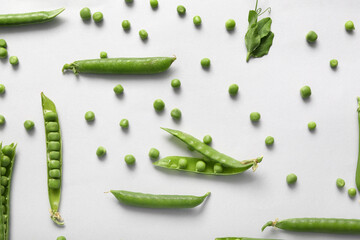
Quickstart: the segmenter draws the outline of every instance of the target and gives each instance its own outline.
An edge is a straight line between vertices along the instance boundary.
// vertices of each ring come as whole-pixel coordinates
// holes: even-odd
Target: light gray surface
[[[69,239],[169,239],[173,240],[192,239],[204,240],[224,236],[243,236],[291,239],[357,239],[358,237],[315,234],[298,234],[268,229],[262,234],[259,229],[268,220],[296,217],[332,217],[359,218],[359,198],[351,199],[346,194],[347,187],[353,187],[358,147],[358,136],[356,95],[360,95],[360,83],[358,74],[360,44],[357,30],[352,34],[345,33],[344,24],[349,18],[359,25],[359,1],[313,0],[291,1],[260,1],[259,7],[272,7],[274,43],[268,56],[247,63],[243,37],[246,31],[248,11],[254,7],[255,1],[220,0],[194,1],[171,1],[159,0],[159,8],[155,11],[150,8],[148,0],[138,0],[129,8],[123,0],[61,1],[0,1],[2,13],[35,11],[67,7],[65,11],[53,22],[35,26],[1,29],[0,37],[7,39],[9,55],[17,55],[21,63],[15,70],[7,61],[1,61],[0,82],[6,84],[6,94],[0,97],[0,114],[6,115],[6,126],[0,129],[0,139],[7,144],[14,141],[18,143],[16,163],[12,183],[11,240],[24,239],[48,240],[64,234]],[[201,138],[206,134],[213,136],[213,147],[242,160],[264,154],[264,159],[256,173],[248,172],[234,177],[213,177],[158,170],[153,167],[147,155],[149,148],[154,147],[160,149],[162,158],[169,155],[193,155],[185,147],[159,128],[161,126],[179,129]],[[41,90],[54,101],[58,109],[63,138],[63,189],[60,211],[66,222],[66,228],[56,227],[49,218],[46,178],[45,142],[40,96]],[[79,59],[98,58],[100,51],[107,51],[109,57],[135,56],[170,56],[174,54],[179,57],[167,73],[150,76],[76,76],[60,72],[62,65]],[[204,205],[192,210],[154,210],[131,208],[118,204],[113,196],[103,193],[111,189],[122,189],[145,192],[201,195],[211,190],[212,195]],[[99,27],[92,21],[85,23],[80,19],[79,12],[83,6],[89,6],[92,12],[101,11],[104,15],[104,21]],[[303,102],[298,91],[305,84],[311,85],[313,93],[309,102]],[[166,104],[165,114],[156,114],[151,104],[156,98],[162,98]],[[315,47],[309,47],[304,38],[309,30],[317,31],[319,38]],[[239,96],[235,99],[230,98],[226,90],[231,83],[240,84]],[[183,117],[180,123],[175,123],[170,116],[170,110],[175,107],[182,109]],[[262,114],[261,123],[257,126],[250,124],[249,113],[257,110]],[[127,167],[122,157],[129,153],[134,154],[138,160],[134,168]],[[298,175],[298,182],[294,188],[288,187],[285,180],[287,174],[293,172]],[[234,33],[228,33],[223,25],[228,18],[235,18],[237,25]],[[99,160],[94,152],[99,145],[106,146],[108,153],[104,160]],[[111,90],[119,82],[125,87],[125,95],[119,99]],[[83,115],[89,110],[96,112],[96,122],[88,126]],[[33,134],[27,133],[22,124],[28,119],[34,120],[36,126]],[[183,82],[179,93],[174,92],[169,83],[172,78],[178,78]],[[199,60],[208,56],[212,61],[211,71],[203,71]],[[130,130],[123,133],[118,124],[123,117],[130,120]],[[334,183],[339,176],[346,180],[346,191],[339,191]],[[271,149],[265,148],[264,139],[269,135],[275,136],[275,146]],[[138,32],[142,27],[148,31],[149,39],[145,44],[139,39]],[[175,9],[178,4],[186,5],[187,13],[184,18],[179,17]],[[201,29],[195,28],[192,22],[193,15],[201,15],[203,22]],[[121,24],[122,19],[129,19],[132,27],[129,33],[122,31]],[[333,58],[340,60],[337,72],[330,69],[328,61]],[[308,121],[315,121],[318,125],[314,134],[307,130]]]

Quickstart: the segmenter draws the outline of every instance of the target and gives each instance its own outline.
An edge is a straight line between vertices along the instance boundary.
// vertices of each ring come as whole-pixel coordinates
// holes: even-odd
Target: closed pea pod
[[[5,14],[1,14],[0,17],[0,26],[14,26],[32,24],[47,22],[52,20],[58,15],[65,10],[65,8],[61,8],[56,10],[48,11],[33,12],[27,13]]]

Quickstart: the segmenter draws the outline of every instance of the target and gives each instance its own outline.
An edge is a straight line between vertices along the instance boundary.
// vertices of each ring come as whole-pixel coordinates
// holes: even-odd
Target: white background
[[[344,23],[351,18],[360,27],[359,1],[317,0],[288,1],[260,0],[259,7],[272,7],[274,42],[268,56],[245,63],[246,53],[244,42],[248,11],[254,8],[255,1],[225,0],[189,1],[159,0],[159,8],[152,11],[148,0],[135,0],[133,6],[127,6],[123,0],[55,1],[10,1],[0,0],[1,13],[10,13],[67,8],[53,22],[32,26],[1,28],[0,37],[7,40],[9,54],[18,56],[21,64],[15,69],[5,60],[0,62],[0,82],[6,85],[6,94],[0,97],[0,113],[6,117],[6,125],[0,128],[0,138],[5,144],[18,143],[11,193],[11,239],[49,240],[63,234],[68,239],[113,239],[130,240],[141,239],[202,240],[225,236],[238,236],[291,239],[359,239],[351,236],[294,233],[271,229],[261,233],[260,228],[268,220],[302,217],[323,217],[360,218],[359,196],[351,200],[347,195],[347,188],[355,186],[355,172],[358,150],[358,132],[356,96],[360,95],[360,83],[358,74],[360,45],[358,29],[351,35],[344,30]],[[213,138],[213,147],[240,160],[264,155],[264,159],[255,173],[250,171],[236,176],[216,177],[155,169],[147,155],[151,147],[159,148],[162,157],[173,155],[194,155],[184,145],[161,130],[161,126],[179,129],[200,138],[209,133]],[[55,102],[59,115],[63,139],[63,184],[60,211],[67,225],[60,229],[49,218],[46,174],[45,141],[40,95],[42,91]],[[106,51],[110,57],[178,56],[167,73],[149,76],[105,76],[61,74],[62,65],[76,60],[99,57],[100,51]],[[103,193],[111,189],[118,189],[154,193],[202,195],[208,191],[213,193],[204,204],[192,210],[157,210],[128,207],[120,204],[112,195]],[[100,11],[104,13],[104,22],[98,25],[92,21],[84,24],[79,15],[80,9],[86,6],[93,12]],[[319,38],[314,48],[308,45],[304,37],[309,30],[317,31]],[[305,84],[310,85],[313,93],[309,102],[301,99],[299,89]],[[151,106],[158,97],[166,102],[164,114],[157,114]],[[175,107],[181,109],[184,117],[177,123],[170,118],[170,110]],[[298,181],[295,187],[289,187],[285,181],[286,175],[292,172],[297,173]],[[237,98],[231,98],[226,90],[231,83],[237,83],[240,89]],[[257,110],[262,116],[260,124],[256,126],[250,123],[249,113]],[[225,31],[224,22],[230,18],[236,19],[236,30],[232,33]],[[105,146],[108,152],[105,159],[99,160],[94,152],[99,145]],[[137,160],[135,167],[128,167],[123,159],[126,154],[134,154]],[[124,97],[117,97],[111,89],[120,82],[125,88]],[[83,116],[90,109],[97,115],[94,124],[87,124]],[[36,123],[33,133],[28,133],[22,125],[27,118]],[[183,82],[179,93],[173,90],[169,82],[177,77]],[[212,60],[210,71],[201,69],[200,60],[207,56]],[[129,132],[122,131],[118,124],[123,117],[130,121]],[[138,33],[141,28],[148,30],[149,38],[146,44],[140,40]],[[200,30],[194,27],[191,18],[199,14],[203,21]],[[264,140],[269,134],[275,137],[275,145],[271,148],[265,147]],[[179,17],[175,9],[181,3],[188,9],[185,17]],[[346,186],[341,192],[334,183],[338,177],[345,178]],[[120,24],[125,18],[131,22],[131,32],[125,33]],[[339,59],[339,68],[335,71],[328,66],[331,58]],[[318,125],[314,134],[307,130],[308,121],[315,121]]]

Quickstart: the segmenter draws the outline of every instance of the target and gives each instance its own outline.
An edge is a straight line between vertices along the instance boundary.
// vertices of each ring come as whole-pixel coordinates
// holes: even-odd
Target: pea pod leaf
[[[248,20],[249,24],[249,28],[255,23],[257,23],[257,19],[258,15],[256,11],[252,10],[249,11]]]
[[[274,34],[273,32],[269,32],[269,34],[263,38],[262,37],[260,45],[250,54],[254,57],[261,57],[268,54],[269,50],[272,45],[274,36]]]
[[[269,17],[265,17],[267,18],[264,18],[257,22],[258,26],[258,31],[261,39],[262,38],[263,38],[268,35],[271,30],[272,19]]]
[[[261,41],[260,34],[259,36],[258,29],[258,25],[255,23],[250,26],[245,36],[245,43],[247,50],[247,56],[246,61],[250,61],[249,60],[253,51],[260,45]]]

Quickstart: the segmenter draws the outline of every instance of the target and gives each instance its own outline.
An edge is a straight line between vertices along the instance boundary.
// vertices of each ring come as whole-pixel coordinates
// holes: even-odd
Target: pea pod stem
[[[358,107],[357,106],[358,118],[358,124],[359,130],[358,128],[359,133],[358,154],[358,159],[357,163],[356,174],[355,178],[356,184],[358,191],[360,191],[360,97],[357,97]]]
[[[64,8],[59,8],[59,9],[48,11],[43,11],[26,13],[6,14],[1,14],[0,17],[0,26],[15,26],[33,24],[41,23],[50,21],[52,20],[66,9]]]

